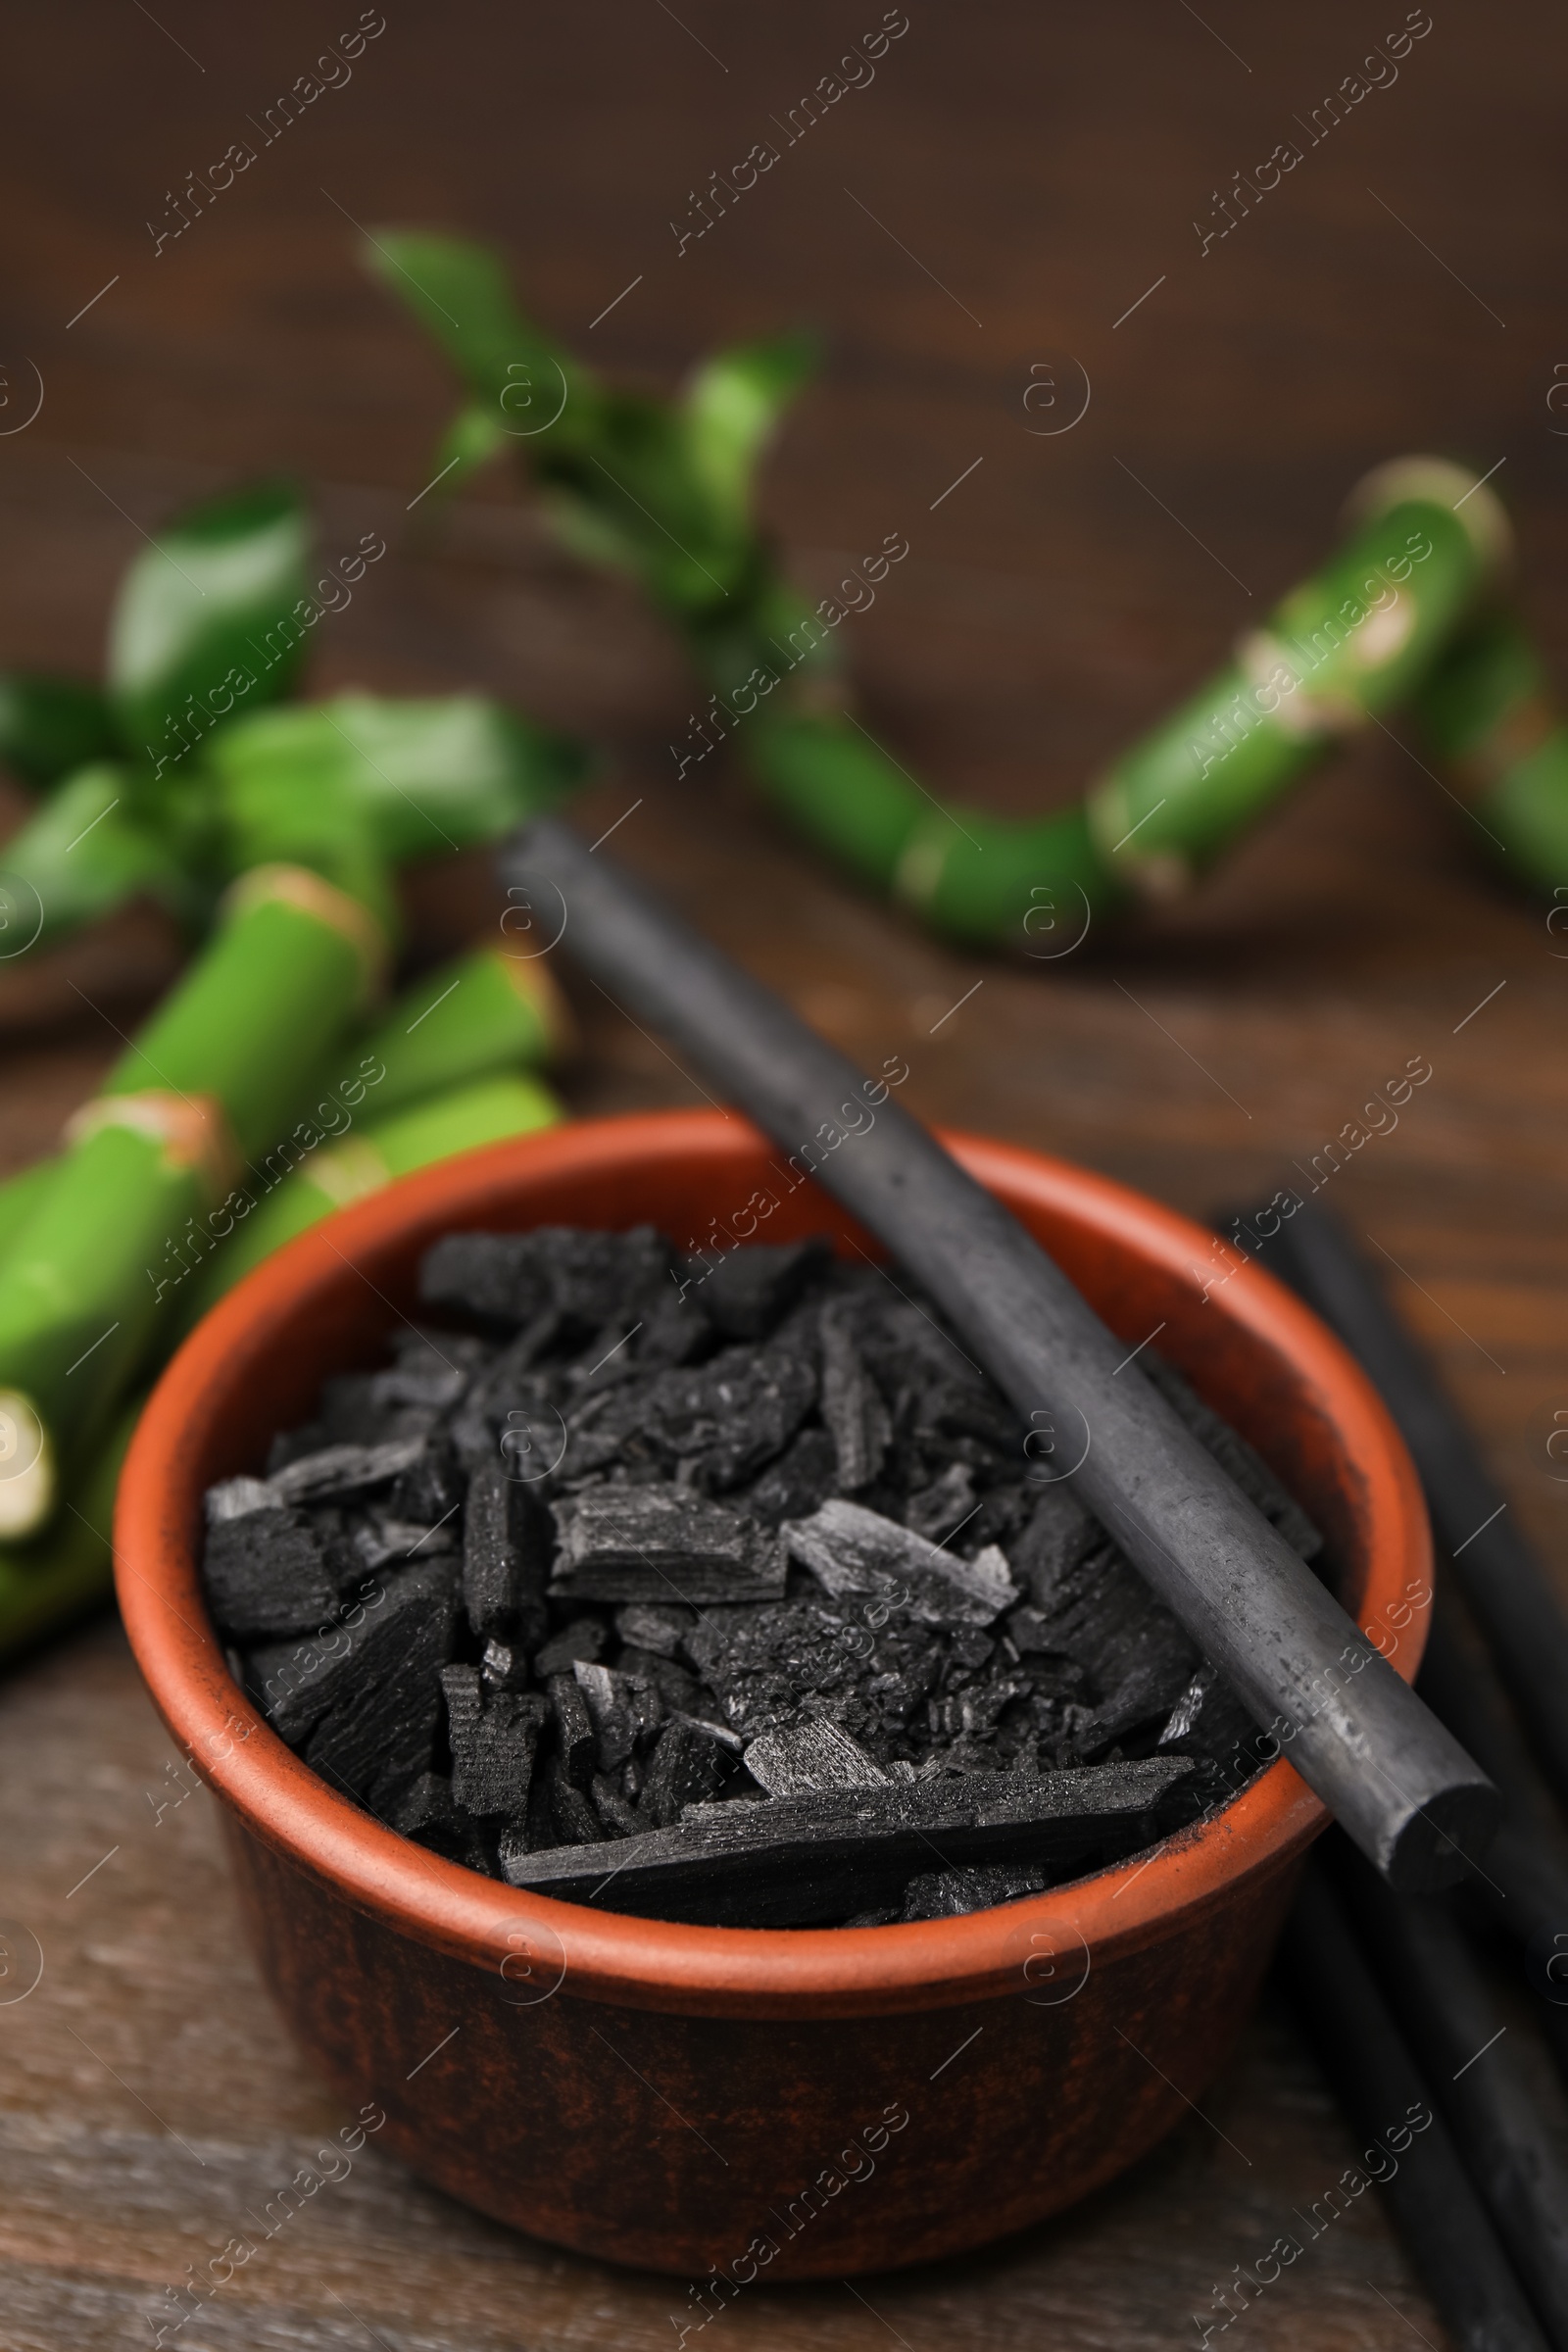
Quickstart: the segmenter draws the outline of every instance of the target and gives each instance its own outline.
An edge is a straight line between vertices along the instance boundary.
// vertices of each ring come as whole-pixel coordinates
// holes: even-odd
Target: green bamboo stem
[[[248,876],[231,897],[226,922],[113,1071],[103,1094],[73,1120],[57,1174],[6,1255],[0,1290],[0,1538],[24,1539],[45,1524],[55,1505],[62,1467],[94,1442],[152,1344],[179,1239],[231,1184],[238,1164],[272,1140],[334,1033],[341,1033],[363,1003],[381,945],[373,916],[302,868],[280,868]]]
[[[569,1049],[573,1032],[566,1004],[544,959],[509,956],[503,950],[484,949],[465,955],[427,974],[407,989],[365,1037],[362,1050],[381,1065],[369,1108],[377,1122],[421,1098],[512,1065],[552,1063]]]
[[[727,738],[771,804],[845,868],[955,935],[1046,956],[1066,952],[1099,913],[1182,893],[1333,748],[1417,685],[1447,637],[1493,585],[1508,551],[1508,526],[1493,495],[1467,470],[1428,458],[1382,466],[1356,492],[1345,541],[1175,713],[1114,760],[1077,806],[1023,823],[941,805],[854,717],[835,632],[909,549],[892,538],[811,612],[783,579],[755,509],[757,461],[808,365],[801,344],[754,345],[712,359],[675,400],[615,392],[516,311],[499,258],[464,242],[386,229],[369,242],[368,264],[412,309],[457,366],[468,399],[443,456],[446,476],[511,444],[537,480],[547,514],[563,539],[591,562],[628,571],[682,635],[712,693],[672,753],[680,776]]]
[[[52,1156],[32,1163],[0,1184],[0,1261],[47,1196],[59,1168],[58,1158]]]
[[[791,711],[789,677],[776,679],[784,709],[775,713],[749,680],[756,717],[736,698],[722,704],[741,757],[773,804],[841,863],[953,934],[1047,954],[1071,942],[1076,926],[1130,903],[1179,896],[1334,748],[1410,693],[1500,568],[1509,536],[1501,510],[1471,474],[1436,460],[1407,460],[1378,470],[1353,498],[1351,531],[1319,570],[1296,587],[1211,680],[1113,761],[1078,805],[1033,823],[942,809],[849,717]]]
[[[1556,703],[1544,665],[1516,613],[1500,609],[1489,614],[1449,648],[1416,692],[1415,709],[1422,731],[1455,794],[1472,814],[1499,862],[1518,885],[1552,898],[1568,898],[1568,726]]]
[[[522,1074],[495,1075],[444,1092],[367,1124],[364,1130],[315,1153],[255,1208],[204,1269],[199,1286],[181,1315],[181,1328],[188,1328],[246,1274],[289,1241],[339,1208],[378,1191],[398,1177],[459,1153],[556,1124],[564,1116],[560,1102],[540,1081]]]
[[[0,1660],[9,1660],[109,1597],[113,1585],[112,1523],[120,1470],[144,1400],[139,1396],[121,1410],[84,1475],[73,1489],[72,1507],[40,1538],[27,1545],[0,1544]]]

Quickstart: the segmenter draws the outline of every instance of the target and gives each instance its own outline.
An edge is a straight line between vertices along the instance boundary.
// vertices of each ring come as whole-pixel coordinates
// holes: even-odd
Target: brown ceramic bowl
[[[1303,1854],[1326,1815],[1288,1763],[1276,1762],[1220,1814],[1134,1862],[1010,1906],[952,1920],[872,1930],[731,1931],[610,1915],[511,1890],[408,1843],[334,1793],[279,1741],[229,1678],[197,1584],[201,1494],[210,1481],[260,1466],[272,1432],[307,1417],[323,1374],[377,1361],[389,1329],[414,1304],[418,1257],[447,1229],[656,1223],[684,1245],[737,1214],[769,1172],[770,1151],[737,1115],[675,1112],[581,1124],[479,1152],[405,1180],[297,1240],[247,1278],[183,1346],[147,1406],[122,1481],[116,1532],[120,1606],[162,1717],[218,1794],[255,1949],[297,2039],[350,2103],[380,2102],[386,2144],[447,2192],[537,2235],[594,2255],[710,2280],[706,2309],[751,2280],[855,2273],[967,2249],[1071,2204],[1143,2154],[1200,2095],[1246,2020]],[[1201,1298],[1212,1237],[1152,1201],[1078,1167],[981,1139],[949,1137],[959,1156],[1054,1252],[1130,1348],[1160,1326],[1160,1347],[1261,1450],[1324,1529],[1355,1611],[1413,1675],[1425,1621],[1400,1596],[1431,1568],[1427,1527],[1413,1470],[1378,1398],[1338,1343],[1281,1286],[1249,1264]],[[865,1243],[826,1197],[804,1188],[768,1220],[770,1240],[820,1230]]]

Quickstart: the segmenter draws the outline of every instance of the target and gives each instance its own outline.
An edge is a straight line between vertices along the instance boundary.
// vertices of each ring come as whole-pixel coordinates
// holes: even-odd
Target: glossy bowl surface
[[[510,1890],[405,1841],[335,1793],[281,1743],[229,1678],[197,1583],[202,1493],[213,1480],[261,1466],[272,1432],[307,1417],[323,1375],[379,1361],[389,1330],[415,1310],[418,1257],[446,1230],[654,1222],[689,1249],[736,1227],[773,1241],[825,1230],[846,1250],[874,1248],[814,1185],[787,1196],[770,1149],[738,1115],[671,1112],[582,1123],[477,1152],[406,1179],[301,1237],[249,1276],[189,1338],[150,1399],[123,1473],[115,1532],[120,1606],[162,1717],[218,1794],[252,1941],[298,2040],[351,2105],[385,2109],[381,2140],[449,2193],[540,2236],[592,2254],[710,2281],[710,2311],[753,2279],[837,2276],[957,2252],[1037,2220],[1077,2200],[1145,2152],[1200,2096],[1246,2020],[1305,1849],[1327,1817],[1288,1763],[1277,1761],[1221,1813],[1132,1863],[1013,1905],[956,1920],[873,1930],[726,1931],[625,1918]],[[1414,1472],[1381,1402],[1343,1348],[1286,1289],[1193,1223],[1086,1169],[994,1142],[950,1134],[948,1143],[1056,1256],[1130,1348],[1151,1336],[1269,1460],[1326,1532],[1345,1596],[1407,1678],[1419,1662],[1431,1544]],[[755,1228],[760,1195],[778,1202]]]

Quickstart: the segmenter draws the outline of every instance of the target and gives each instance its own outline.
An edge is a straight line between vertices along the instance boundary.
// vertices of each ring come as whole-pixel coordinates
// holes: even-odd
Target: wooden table
[[[1412,1054],[1432,1058],[1431,1085],[1332,1182],[1332,1200],[1392,1261],[1399,1298],[1474,1420],[1522,1522],[1560,1570],[1568,1537],[1544,1441],[1568,1396],[1568,1081],[1560,1049],[1568,946],[1485,867],[1482,837],[1393,736],[1371,735],[1179,911],[1033,969],[955,953],[842,885],[722,777],[670,780],[691,689],[669,645],[625,595],[572,570],[505,482],[416,505],[449,395],[438,365],[354,267],[354,224],[400,219],[481,229],[511,246],[540,315],[610,366],[662,384],[711,343],[805,317],[823,328],[827,364],[769,471],[768,506],[804,583],[896,529],[913,552],[854,633],[854,661],[886,740],[941,793],[1023,811],[1076,792],[1099,759],[1169,704],[1321,549],[1356,474],[1398,450],[1436,447],[1494,468],[1519,519],[1525,605],[1549,649],[1568,620],[1568,461],[1547,397],[1561,366],[1560,19],[1544,7],[1441,9],[1396,73],[1310,146],[1302,121],[1360,62],[1376,27],[1345,0],[1257,22],[1230,0],[1081,12],[908,6],[908,30],[744,201],[682,251],[671,226],[879,18],[811,4],[740,17],[703,0],[519,15],[469,5],[388,18],[352,72],[268,145],[248,127],[317,58],[329,22],[290,0],[264,15],[80,4],[12,24],[12,77],[26,96],[0,158],[10,246],[0,408],[5,657],[35,665],[95,662],[111,582],[172,505],[249,470],[288,467],[316,484],[328,555],[373,525],[395,551],[317,637],[317,684],[498,691],[613,747],[584,815],[641,868],[856,1054],[906,1054],[921,1112],[1069,1153],[1199,1213],[1288,1178]],[[0,2346],[53,2352],[145,2345],[187,2265],[204,2262],[341,2119],[289,2047],[243,1950],[204,1791],[161,1812],[174,1761],[113,1625],[99,1621],[0,1689],[4,1912],[42,1947],[43,1982],[0,2012]],[[1119,2185],[1030,2236],[926,2273],[744,2299],[726,2326],[747,2346],[1133,2348],[1195,2344],[1214,2288],[1317,2198],[1353,2152],[1284,2010],[1267,2005],[1202,2109]],[[183,2348],[667,2346],[685,2286],[579,2261],[474,2220],[370,2153],[173,2341]],[[175,964],[161,925],[136,914],[46,960],[0,966],[7,1165],[39,1152]],[[1401,2347],[1442,2333],[1370,2197],[1237,2324],[1253,2346]],[[595,1001],[568,1092],[581,1112],[691,1099],[669,1062]],[[494,919],[477,862],[411,888],[416,950],[433,956]],[[1260,209],[1201,250],[1220,190],[1290,137],[1304,160]],[[176,239],[167,193],[247,137],[256,163]],[[1026,389],[1091,383],[1083,420],[1046,436]]]

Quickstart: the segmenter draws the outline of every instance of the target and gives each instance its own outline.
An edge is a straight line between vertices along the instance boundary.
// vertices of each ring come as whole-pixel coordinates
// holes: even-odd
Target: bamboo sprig
[[[1095,916],[1183,890],[1339,743],[1412,690],[1453,629],[1490,588],[1507,552],[1502,509],[1469,472],[1433,460],[1406,460],[1368,478],[1339,547],[1173,715],[1112,763],[1079,802],[1035,820],[1007,820],[968,807],[946,810],[857,718],[835,631],[865,582],[810,604],[790,586],[756,509],[757,466],[810,366],[810,345],[797,335],[718,353],[669,400],[612,388],[516,308],[501,261],[484,247],[383,228],[367,247],[367,265],[428,329],[458,370],[466,398],[440,450],[445,489],[509,445],[533,476],[545,513],[564,541],[590,561],[628,572],[684,638],[710,698],[671,754],[681,774],[726,738],[768,800],[842,866],[954,935],[1052,955],[1072,944]],[[864,569],[876,581],[908,548],[896,534]]]

